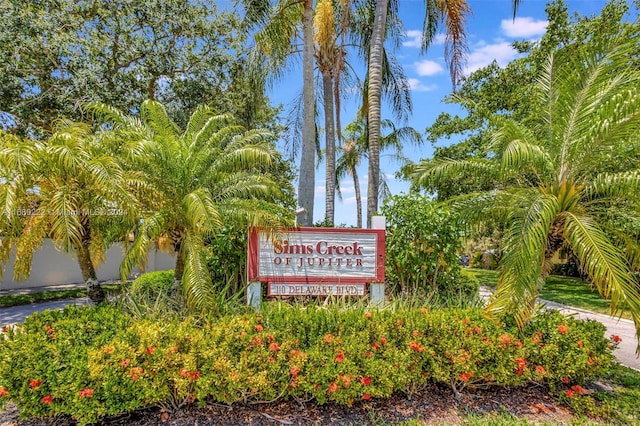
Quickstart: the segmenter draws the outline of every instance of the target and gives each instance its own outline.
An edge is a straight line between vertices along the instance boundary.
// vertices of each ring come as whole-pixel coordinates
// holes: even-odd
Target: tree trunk
[[[174,282],[169,295],[175,295],[178,293],[184,272],[184,253],[183,253],[181,241],[175,241],[174,239],[173,248],[176,255],[176,264],[174,270]]]
[[[303,115],[302,144],[298,185],[298,205],[301,211],[297,218],[298,223],[304,226],[313,226],[313,219],[315,180],[315,110],[314,77],[313,14],[313,0],[304,0],[304,10],[302,22],[303,32]]]
[[[330,71],[324,71],[323,76],[324,104],[325,126],[326,162],[326,184],[325,207],[325,220],[334,226],[335,202],[336,174],[335,131],[334,114],[333,81]]]
[[[351,171],[353,177],[355,194],[357,207],[357,227],[362,229],[362,212],[361,193],[358,174],[355,166]]]
[[[373,30],[370,49],[369,64],[368,108],[369,150],[368,188],[367,193],[367,227],[371,227],[371,218],[377,213],[378,207],[379,182],[380,176],[380,134],[381,112],[382,66],[382,58],[386,24],[386,19],[388,0],[377,0],[376,5]]]
[[[82,244],[75,247],[75,251],[82,275],[84,281],[87,288],[87,296],[94,304],[98,304],[104,301],[105,295],[103,290],[97,278],[97,277],[90,254],[89,247],[89,239],[82,238]]]

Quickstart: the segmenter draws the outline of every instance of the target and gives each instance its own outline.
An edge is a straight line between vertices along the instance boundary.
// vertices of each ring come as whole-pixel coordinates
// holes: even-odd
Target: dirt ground
[[[215,425],[375,425],[393,424],[409,419],[420,419],[424,424],[447,425],[461,423],[467,414],[493,413],[497,415],[507,413],[536,423],[545,422],[560,424],[569,423],[573,417],[571,411],[560,405],[541,388],[532,387],[519,389],[466,390],[456,399],[451,390],[443,387],[430,387],[419,392],[410,398],[406,395],[396,395],[390,398],[358,402],[351,407],[329,404],[321,405],[291,401],[282,403],[249,405],[237,404],[229,406],[212,403],[202,407],[192,404],[173,410],[157,407],[139,411],[115,418],[106,419],[99,425],[123,425],[146,426],[156,425],[177,426]],[[15,405],[0,413],[0,426],[63,426],[76,424],[72,419],[64,417],[40,420],[19,419]]]

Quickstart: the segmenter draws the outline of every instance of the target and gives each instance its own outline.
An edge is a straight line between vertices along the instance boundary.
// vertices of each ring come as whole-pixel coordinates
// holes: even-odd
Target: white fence
[[[83,281],[80,269],[75,256],[56,249],[51,240],[45,240],[43,246],[34,253],[30,277],[22,282],[13,281],[13,276],[15,256],[15,250],[11,253],[9,261],[6,266],[0,286],[0,290],[5,290],[40,287],[54,285],[82,283]],[[116,280],[120,279],[119,267],[123,257],[123,248],[119,246],[112,246],[106,253],[106,262],[100,264],[96,271],[99,281]],[[171,255],[156,249],[149,254],[147,264],[146,271],[163,270],[174,268],[176,259],[175,255]],[[140,270],[136,269],[132,274],[139,274]]]

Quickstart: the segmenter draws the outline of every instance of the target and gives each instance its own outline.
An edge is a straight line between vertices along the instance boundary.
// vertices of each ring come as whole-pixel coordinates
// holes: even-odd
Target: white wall
[[[30,277],[20,282],[13,281],[13,274],[15,258],[15,248],[12,252],[5,268],[0,288],[2,290],[38,287],[53,285],[79,283],[83,282],[81,271],[75,256],[56,249],[51,240],[45,240],[43,246],[34,253]],[[123,247],[115,245],[106,252],[106,262],[100,264],[96,271],[98,279],[102,281],[120,279],[119,267],[123,257]],[[175,265],[175,255],[170,255],[159,250],[150,251],[146,271],[172,269]],[[132,274],[139,274],[141,270],[137,269]]]

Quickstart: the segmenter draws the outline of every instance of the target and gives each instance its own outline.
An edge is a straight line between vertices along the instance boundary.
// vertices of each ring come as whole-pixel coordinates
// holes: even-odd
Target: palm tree
[[[364,119],[361,115],[359,119],[347,125],[345,131],[347,142],[342,146],[341,155],[337,160],[336,173],[337,191],[341,199],[341,194],[339,182],[348,175],[353,178],[357,210],[357,227],[362,228],[362,208],[361,193],[357,169],[362,159],[368,159],[368,148],[367,127]],[[421,143],[422,139],[420,133],[411,127],[397,128],[391,120],[386,119],[382,121],[382,128],[391,130],[388,134],[381,137],[381,146],[383,151],[389,148],[394,149],[393,159],[406,163],[407,161],[402,154],[403,142],[408,141],[412,143]],[[381,170],[379,182],[380,187],[377,191],[383,199],[390,195],[387,183]]]
[[[315,151],[316,145],[314,75],[314,53],[313,0],[291,1],[280,1],[272,9],[270,0],[242,0],[246,13],[246,21],[250,27],[258,23],[261,27],[255,35],[256,47],[254,54],[253,67],[260,70],[264,69],[272,75],[279,76],[286,66],[287,61],[295,51],[296,47],[295,41],[298,36],[300,23],[302,28],[303,119],[302,124],[302,144],[298,185],[298,204],[302,213],[297,219],[302,225],[311,226],[313,222],[315,183]]]
[[[145,208],[141,222],[134,232],[134,237],[121,266],[121,275],[127,275],[135,265],[142,265],[152,244],[165,241],[177,255],[174,279],[176,286],[181,283],[187,302],[192,308],[203,309],[213,298],[213,285],[206,266],[206,240],[224,225],[232,223],[250,226],[279,225],[278,207],[269,202],[281,192],[265,170],[278,155],[271,141],[273,135],[261,130],[246,130],[234,124],[230,116],[216,115],[206,106],[201,106],[193,113],[185,130],[179,129],[169,117],[163,105],[147,100],[141,107],[141,121],[138,125],[138,134],[143,136],[135,163],[140,170],[145,170],[148,188],[140,196]],[[110,118],[114,122],[123,122],[121,113],[111,112]]]
[[[367,219],[369,224],[372,216],[378,211],[378,190],[380,145],[381,107],[383,52],[386,23],[389,4],[389,0],[376,0],[375,16],[371,40],[368,67],[369,72],[368,111],[369,139],[369,181],[367,201]],[[445,58],[449,64],[452,81],[455,87],[462,74],[463,61],[466,50],[464,24],[470,9],[466,0],[425,0],[426,7],[425,24],[423,31],[423,51],[429,46],[435,34],[440,21],[444,21],[446,33]],[[514,9],[517,4],[519,0],[514,0]]]
[[[29,276],[34,251],[38,249],[46,238],[50,238],[59,249],[75,254],[92,302],[100,303],[105,297],[97,278],[95,268],[103,259],[105,251],[111,243],[121,240],[128,222],[127,218],[132,217],[135,211],[136,201],[129,191],[130,185],[136,180],[136,172],[126,172],[89,125],[61,120],[56,123],[54,135],[44,141],[36,141],[3,134],[1,139],[0,162],[3,183],[0,187],[0,198],[3,210],[1,229],[3,237],[1,259],[4,264],[13,245],[17,248],[14,272],[16,281]]]
[[[570,46],[553,54],[539,78],[535,105],[541,105],[538,115],[543,123],[531,128],[504,117],[494,117],[494,123],[499,129],[493,136],[490,155],[485,159],[424,161],[416,167],[414,182],[418,184],[425,178],[433,178],[443,183],[464,169],[498,183],[491,191],[459,196],[452,199],[462,209],[470,223],[481,223],[493,218],[502,220],[507,228],[497,290],[486,309],[491,317],[505,312],[514,313],[518,324],[522,326],[533,312],[536,294],[550,270],[550,258],[562,247],[569,248],[579,261],[581,269],[590,279],[603,297],[610,299],[612,316],[624,308],[629,309],[640,334],[640,284],[632,272],[640,270],[640,171],[638,130],[640,126],[640,95],[637,85],[640,73],[629,61],[638,44],[638,35],[622,34],[607,40],[596,39],[581,46]]]

